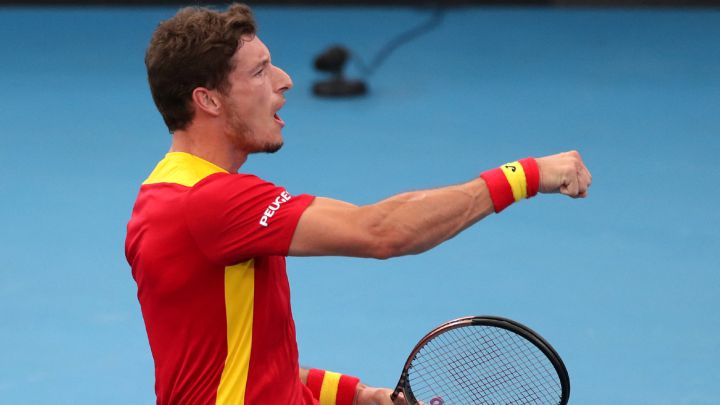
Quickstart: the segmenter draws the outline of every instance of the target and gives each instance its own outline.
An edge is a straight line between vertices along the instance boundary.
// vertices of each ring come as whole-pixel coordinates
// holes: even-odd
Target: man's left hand
[[[378,388],[366,386],[362,386],[358,388],[358,392],[356,396],[355,405],[409,405],[402,393],[397,398],[395,401],[390,400],[393,390],[385,388]]]

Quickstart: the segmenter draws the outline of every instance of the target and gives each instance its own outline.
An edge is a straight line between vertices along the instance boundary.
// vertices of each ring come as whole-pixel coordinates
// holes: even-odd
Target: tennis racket
[[[490,316],[472,316],[457,319],[444,323],[427,334],[414,348],[405,364],[397,386],[390,397],[394,402],[401,391],[410,405],[421,403],[429,405],[505,404],[567,404],[570,390],[569,377],[564,364],[555,350],[539,335],[524,325],[508,319]]]

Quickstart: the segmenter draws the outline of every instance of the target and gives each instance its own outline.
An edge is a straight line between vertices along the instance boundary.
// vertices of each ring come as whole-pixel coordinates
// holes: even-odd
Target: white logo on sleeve
[[[267,227],[269,218],[273,217],[277,210],[278,211],[282,204],[286,202],[293,197],[286,191],[282,191],[275,199],[267,208],[260,219],[259,224],[264,227]]]

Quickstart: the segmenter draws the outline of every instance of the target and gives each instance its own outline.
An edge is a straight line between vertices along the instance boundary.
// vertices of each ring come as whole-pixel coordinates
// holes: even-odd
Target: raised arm
[[[302,215],[292,240],[289,254],[293,256],[314,256],[329,255],[386,258],[423,252],[451,238],[464,229],[494,212],[493,200],[486,181],[479,177],[466,183],[434,189],[409,192],[396,195],[374,204],[359,206],[327,198],[317,198]],[[536,159],[539,172],[539,191],[543,193],[560,193],[573,197],[585,197],[591,182],[591,176],[578,153],[573,151]]]

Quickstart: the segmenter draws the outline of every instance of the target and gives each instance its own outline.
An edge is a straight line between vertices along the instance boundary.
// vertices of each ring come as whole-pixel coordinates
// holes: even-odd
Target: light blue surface
[[[718,191],[720,139],[720,12],[704,10],[677,11],[468,8],[449,11],[441,27],[398,50],[370,81],[371,95],[354,101],[328,101],[311,97],[312,57],[328,45],[340,41],[368,59],[387,39],[423,20],[429,12],[415,9],[321,9],[257,8],[261,36],[273,53],[273,61],[290,73],[296,83],[281,114],[287,123],[285,148],[276,155],[253,157],[243,169],[300,192],[329,196],[360,204],[373,202],[397,192],[461,182],[486,169],[520,157],[580,149],[595,178],[590,198],[580,201],[546,195],[507,209],[426,254],[384,261],[337,258],[290,258],[289,270],[302,364],[356,374],[372,385],[394,386],[408,351],[425,332],[444,320],[468,314],[492,314],[513,318],[539,331],[563,356],[572,380],[571,404],[720,404],[720,245]],[[174,12],[170,9],[0,9],[0,187],[2,191],[0,247],[0,399],[3,404],[136,404],[153,402],[153,366],[132,279],[123,254],[124,229],[139,184],[168,147],[169,138],[147,90],[142,59],[154,25]]]

